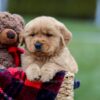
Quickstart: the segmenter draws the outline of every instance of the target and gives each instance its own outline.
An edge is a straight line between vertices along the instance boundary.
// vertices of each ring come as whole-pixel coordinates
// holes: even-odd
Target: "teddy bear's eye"
[[[53,35],[49,33],[45,34],[47,37],[52,37]]]

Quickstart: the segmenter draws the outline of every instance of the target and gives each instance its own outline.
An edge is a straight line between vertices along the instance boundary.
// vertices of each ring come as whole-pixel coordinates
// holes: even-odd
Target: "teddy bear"
[[[19,48],[18,45],[20,41],[20,38],[24,30],[24,20],[20,15],[16,14],[12,14],[8,12],[0,12],[0,69],[3,69],[11,67],[17,67],[21,66],[21,62],[20,58],[22,53],[24,52],[23,49]],[[1,90],[3,91],[3,89],[1,86],[0,89]],[[1,80],[0,83],[3,83]]]
[[[17,14],[13,14],[6,12],[0,12],[0,67],[2,67],[3,69],[3,67],[7,68],[12,67],[16,67],[21,65],[20,55],[23,51],[22,49],[18,48],[18,45],[20,41],[20,38],[23,32],[24,28],[24,20],[21,16]]]

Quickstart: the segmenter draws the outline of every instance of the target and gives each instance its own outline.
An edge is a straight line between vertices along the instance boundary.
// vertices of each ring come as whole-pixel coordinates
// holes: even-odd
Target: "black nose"
[[[15,37],[15,33],[11,32],[9,32],[8,31],[7,36],[9,39],[14,39]]]
[[[35,48],[38,50],[40,50],[42,48],[42,44],[38,42],[35,44]]]

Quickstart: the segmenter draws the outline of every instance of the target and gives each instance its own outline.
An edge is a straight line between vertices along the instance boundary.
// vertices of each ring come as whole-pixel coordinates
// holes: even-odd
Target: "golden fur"
[[[71,71],[69,72],[76,73],[78,70],[78,68],[76,63],[74,59],[71,55],[68,49],[67,47],[66,49],[66,44],[68,43],[71,38],[72,34],[71,33],[62,23],[51,17],[45,16],[40,16],[42,17],[38,17],[30,21],[25,27],[25,34],[23,38],[24,40],[26,52],[22,57],[22,62],[23,68],[25,71],[28,79],[31,80],[39,79],[44,82],[47,81],[48,81],[53,78],[56,73],[62,70],[67,71]],[[40,42],[42,44],[42,48],[41,51],[38,52],[34,46],[36,42]],[[25,67],[26,66],[28,67]]]

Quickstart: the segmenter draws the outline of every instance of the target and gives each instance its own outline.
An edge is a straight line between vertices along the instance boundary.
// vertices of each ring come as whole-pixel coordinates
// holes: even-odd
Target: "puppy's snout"
[[[14,39],[15,37],[15,33],[11,31],[8,31],[7,33],[7,37],[10,39]]]
[[[37,42],[35,45],[35,47],[37,50],[41,50],[42,46],[42,43]]]

